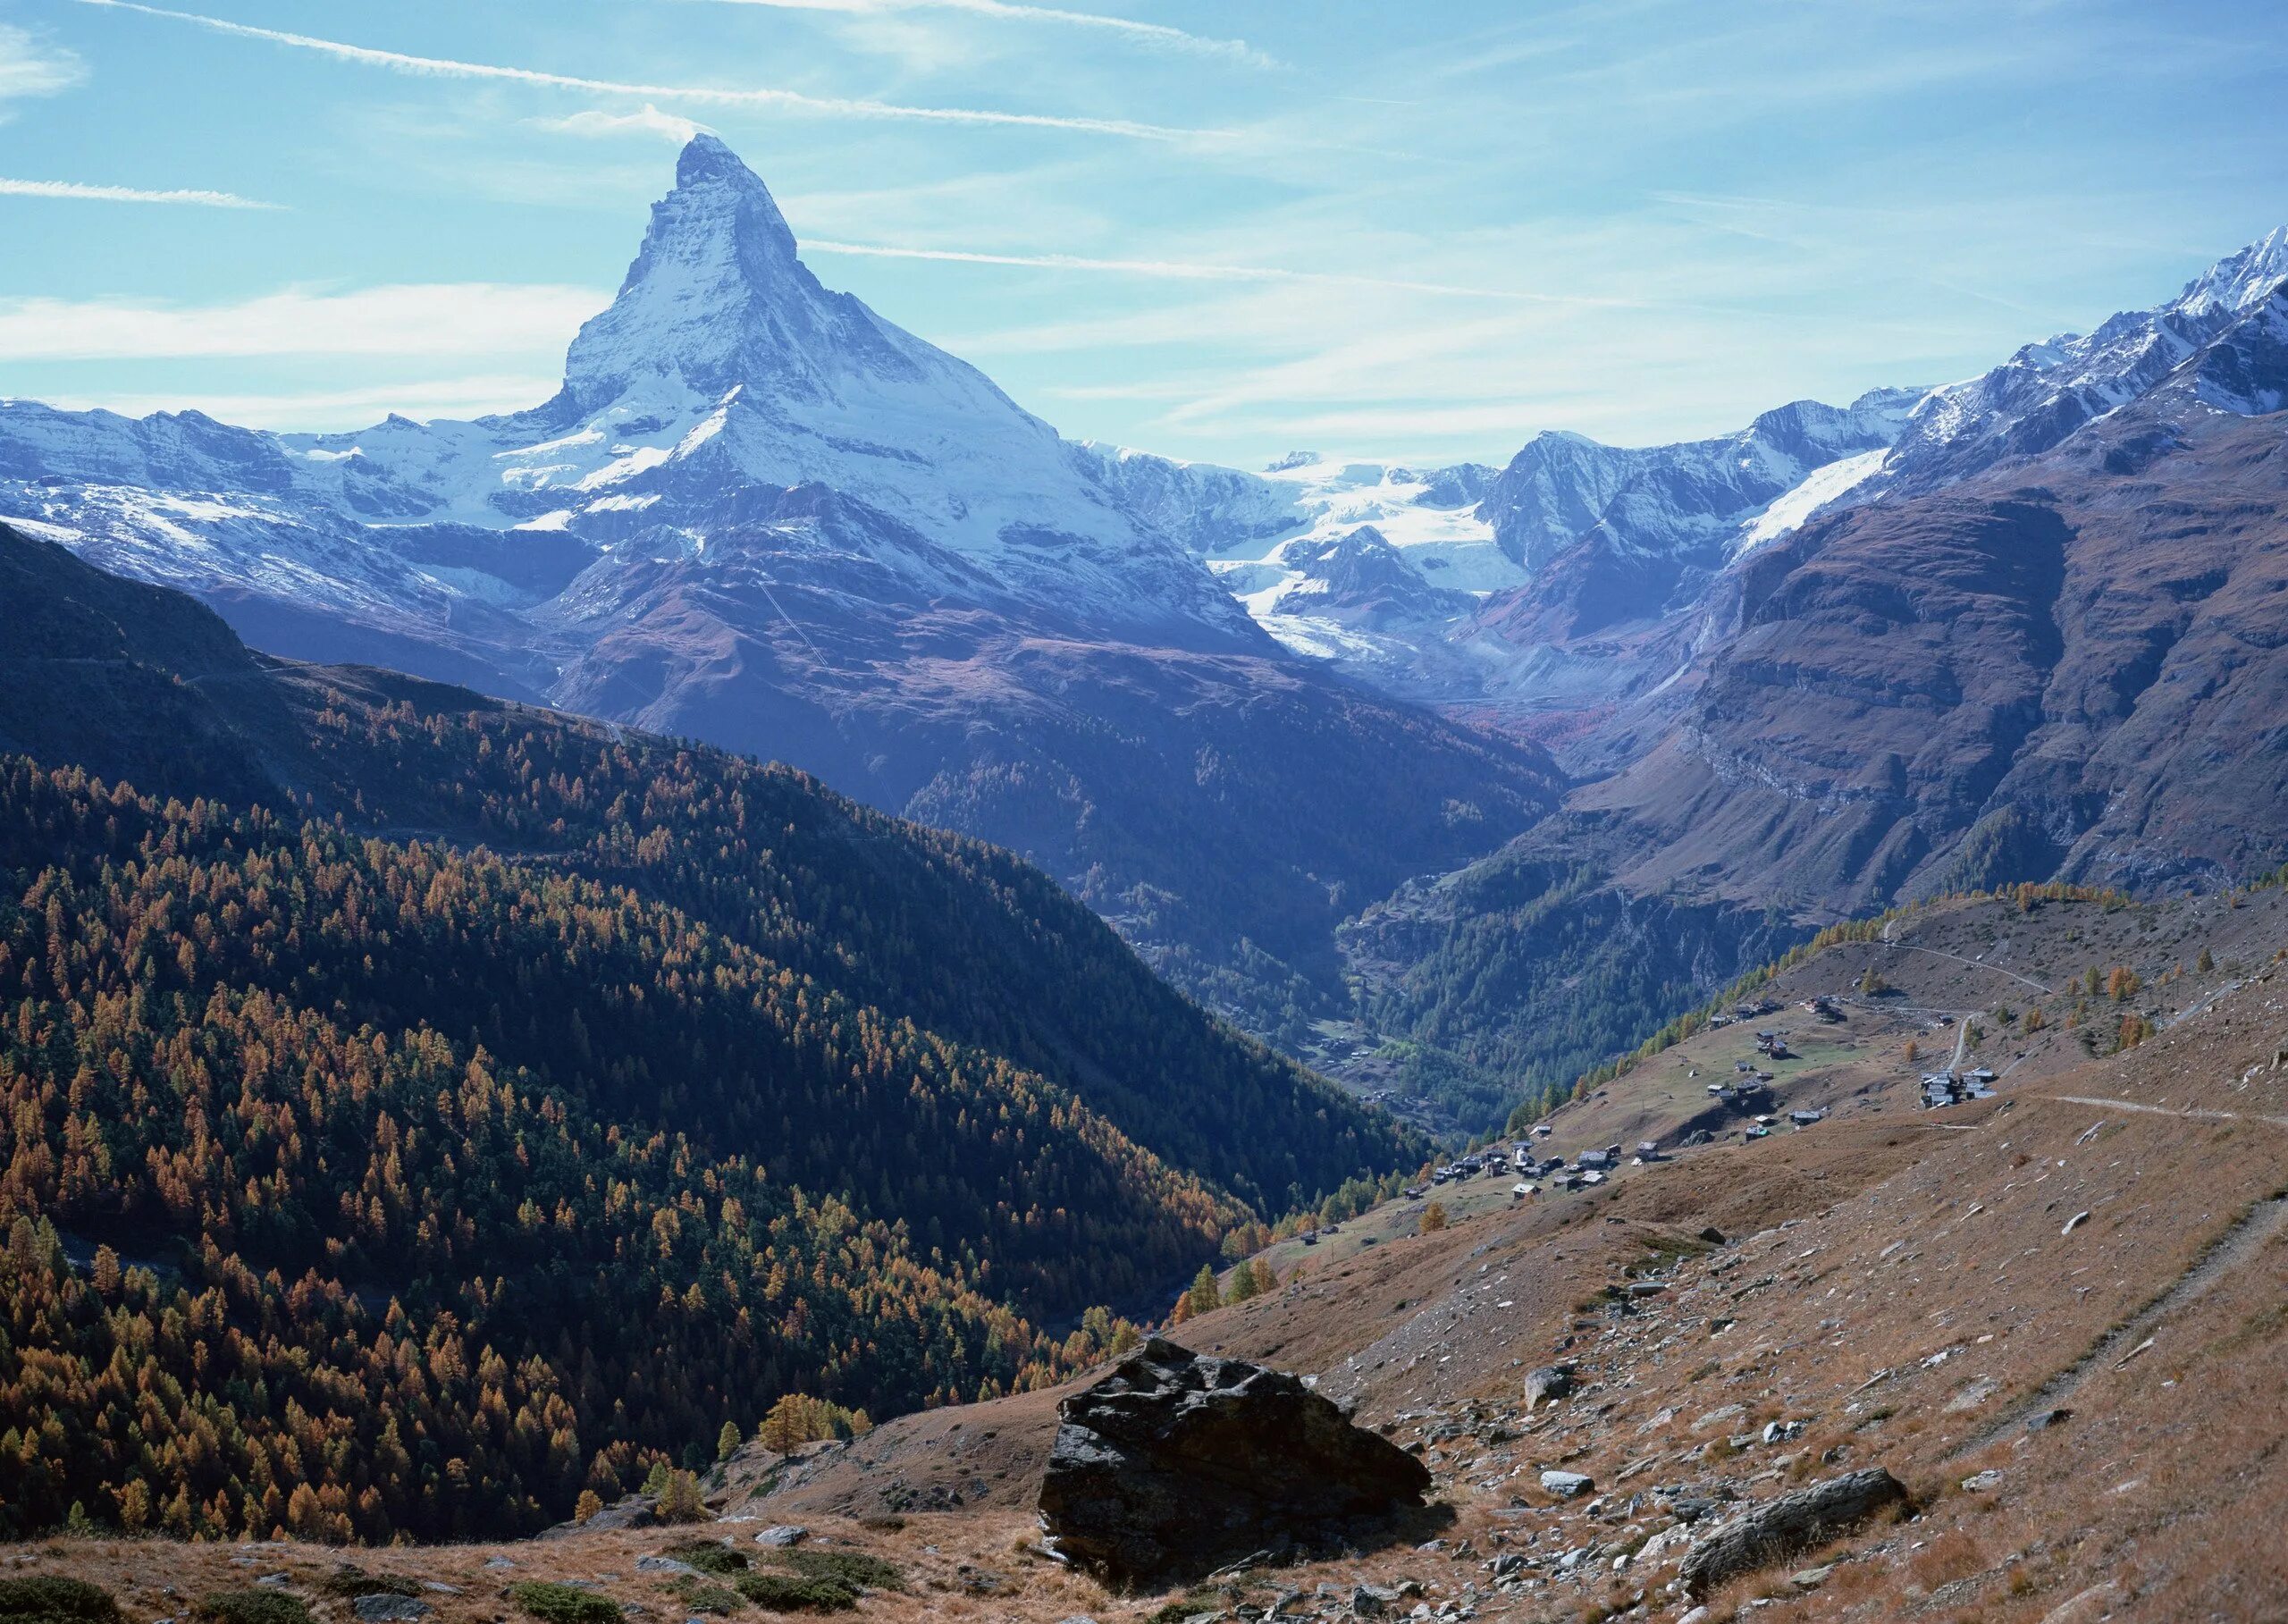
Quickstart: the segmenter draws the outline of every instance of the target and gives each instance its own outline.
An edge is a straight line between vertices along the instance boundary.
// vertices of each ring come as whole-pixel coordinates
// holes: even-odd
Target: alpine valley
[[[252,647],[288,661],[352,661],[792,766],[877,809],[1012,849],[1094,909],[1165,977],[1230,1021],[1436,1130],[1493,1128],[1825,923],[1936,893],[2053,879],[2156,893],[2231,880],[2288,857],[2287,229],[2231,256],[2165,304],[2024,349],[1980,378],[1777,406],[1732,435],[1640,449],[1544,432],[1504,466],[1417,468],[1301,452],[1254,474],[1063,440],[971,367],[819,283],[764,185],[714,136],[692,139],[613,304],[579,331],[554,398],[510,416],[296,435],[239,430],[191,412],[138,419],[0,401],[0,518],[108,572],[195,595]],[[1180,1164],[1254,1200],[1254,1174]],[[1320,1182],[1389,1165],[1358,1156]]]

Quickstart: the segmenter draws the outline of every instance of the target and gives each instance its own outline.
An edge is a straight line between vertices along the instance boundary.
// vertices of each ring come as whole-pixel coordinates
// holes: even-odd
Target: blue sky
[[[691,122],[719,131],[771,185],[820,278],[977,364],[1064,433],[1252,467],[1292,447],[1413,459],[1502,459],[1544,427],[1637,443],[1724,430],[1782,400],[1969,374],[2024,341],[2162,299],[2202,265],[2288,219],[2288,7],[2073,0],[1619,0],[1615,3],[1089,0],[1048,8],[1001,0],[190,0],[156,10],[86,0],[0,0],[0,393],[135,411],[189,405],[265,427],[354,428],[393,408],[418,417],[517,408],[549,393],[572,330],[618,283]]]

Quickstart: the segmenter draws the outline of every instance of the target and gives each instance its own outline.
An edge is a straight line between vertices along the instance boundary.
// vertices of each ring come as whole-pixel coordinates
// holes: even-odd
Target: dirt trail
[[[1988,962],[1942,950],[1892,941],[1887,923],[1882,943],[1892,951],[1921,954],[1952,961],[1974,969],[1988,971],[2006,976],[2048,995],[2054,994],[2054,989],[2032,978]]]
[[[2062,1369],[1987,1430],[1952,1452],[1948,1459],[1958,1458],[2006,1439],[2023,1426],[2028,1418],[2061,1405],[2103,1367],[2121,1365],[2142,1353],[2164,1321],[2202,1293],[2225,1274],[2242,1264],[2288,1225],[2288,1197],[2274,1196],[2258,1202],[2201,1254],[2177,1281],[2137,1314],[2101,1337],[2074,1362]],[[2073,1099],[2072,1103],[2122,1106],[2123,1102]]]
[[[2205,1121],[2254,1121],[2288,1128],[2288,1116],[2238,1113],[2196,1107],[2173,1107],[2101,1097],[2065,1096],[2046,1096],[2049,1100],[2122,1110],[2126,1112]]]

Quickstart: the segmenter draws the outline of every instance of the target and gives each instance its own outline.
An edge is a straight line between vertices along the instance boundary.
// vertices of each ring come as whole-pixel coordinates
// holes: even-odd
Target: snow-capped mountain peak
[[[1868,492],[1924,492],[1968,477],[2006,459],[2047,452],[2089,423],[2147,393],[2267,299],[2288,273],[2288,226],[2283,226],[2214,265],[2168,301],[2148,309],[2119,312],[2087,334],[2065,334],[2020,349],[2007,362],[1982,374],[1932,391],[1920,403],[1880,478],[1863,487]]]
[[[621,564],[707,560],[816,545],[795,491],[831,493],[838,539],[878,590],[964,598],[1033,624],[1082,625],[1189,645],[1261,649],[1261,635],[1180,541],[1114,500],[1092,463],[972,367],[819,282],[767,187],[719,138],[702,134],[685,147],[617,295],[572,341],[559,392],[535,409],[472,422],[411,423],[397,416],[353,434],[261,434],[187,418],[142,422],[27,408],[0,412],[0,484],[69,470],[88,485],[73,494],[44,485],[0,510],[62,524],[88,517],[89,545],[114,567],[215,592],[262,592],[428,627],[441,603],[476,595],[492,610],[534,610],[531,592],[564,584],[517,561],[525,553],[599,560],[587,595]],[[407,527],[441,526],[503,538],[456,540],[450,551],[494,560],[519,583],[510,590],[458,564],[406,569]],[[146,498],[152,492],[244,495],[199,534]]]
[[[2245,312],[2270,297],[2283,281],[2288,279],[2288,224],[2284,224],[2215,265],[2186,286],[2172,307],[2185,314],[2204,315],[2215,310],[2228,314]]]
[[[568,349],[560,411],[593,413],[615,398],[653,381],[671,381],[711,401],[742,383],[798,399],[832,398],[835,377],[854,368],[910,380],[925,371],[915,348],[856,301],[825,290],[798,258],[795,238],[764,183],[717,137],[701,133],[682,150],[674,188],[654,206],[644,241],[611,306],[585,324]]]

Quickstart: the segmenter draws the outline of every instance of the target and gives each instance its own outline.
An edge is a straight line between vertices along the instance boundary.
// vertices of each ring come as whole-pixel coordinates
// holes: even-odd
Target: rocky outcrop
[[[1199,1355],[1155,1337],[1100,1382],[1065,1400],[1039,1502],[1050,1550],[1117,1588],[1154,1588],[1199,1577],[1235,1560],[1258,1555],[1274,1561],[1365,1544],[1398,1531],[1396,1514],[1418,1510],[1431,1475],[1415,1457],[1351,1423],[1346,1412],[1291,1374],[1237,1360]]]
[[[1906,1499],[1905,1487],[1883,1468],[1872,1468],[1852,1472],[1779,1497],[1719,1525],[1687,1554],[1678,1575],[1687,1595],[1696,1599],[1728,1579],[1786,1559],[1849,1530],[1876,1513]]]

